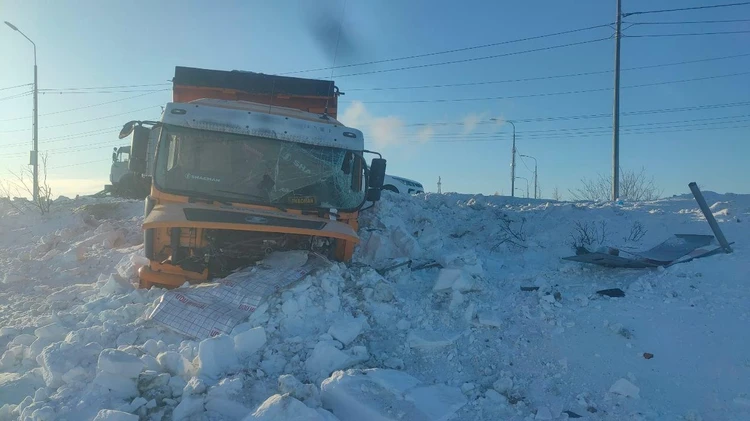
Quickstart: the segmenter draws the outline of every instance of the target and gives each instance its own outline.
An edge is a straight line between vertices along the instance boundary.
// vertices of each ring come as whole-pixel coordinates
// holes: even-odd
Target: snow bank
[[[709,233],[691,197],[677,197],[651,203],[599,204],[537,201],[451,194],[412,197],[384,194],[384,200],[360,217],[360,243],[350,264],[335,263],[273,294],[227,334],[198,342],[148,319],[164,290],[135,290],[136,270],[142,263],[142,202],[84,199],[67,201],[45,218],[0,210],[0,261],[6,282],[0,293],[0,420],[95,419],[99,414],[149,420],[184,419],[373,419],[529,420],[574,417],[621,419],[750,419],[750,377],[730,374],[747,365],[747,339],[736,335],[748,322],[750,256],[741,239],[750,237],[750,195],[714,195],[709,200],[736,251],[657,270],[617,270],[559,261],[573,252],[568,243],[576,223],[607,221],[608,245],[646,249],[675,233]],[[303,253],[275,254],[263,263],[265,271],[304,265]],[[595,292],[614,287],[627,292],[621,299],[604,298]],[[627,240],[636,221],[648,232],[640,241]]]
[[[324,407],[328,409],[341,420],[447,420],[468,401],[460,389],[443,385],[424,385],[417,379],[403,372],[383,369],[371,369],[367,370],[356,370],[338,371],[321,384],[321,397]]]

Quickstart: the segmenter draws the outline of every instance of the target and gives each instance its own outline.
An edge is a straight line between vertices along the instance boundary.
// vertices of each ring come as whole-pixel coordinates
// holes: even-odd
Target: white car
[[[386,174],[384,180],[383,189],[402,194],[414,194],[423,193],[424,191],[422,184],[416,181],[400,177],[392,176]]]

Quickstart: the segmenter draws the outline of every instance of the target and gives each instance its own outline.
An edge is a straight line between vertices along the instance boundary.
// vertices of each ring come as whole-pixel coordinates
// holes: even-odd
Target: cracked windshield
[[[347,209],[356,208],[364,199],[362,169],[352,152],[341,149],[320,147],[259,137],[235,135],[177,128],[165,128],[162,132],[157,161],[155,182],[166,190],[207,195],[224,198],[230,201],[247,201],[295,207],[317,207]]]

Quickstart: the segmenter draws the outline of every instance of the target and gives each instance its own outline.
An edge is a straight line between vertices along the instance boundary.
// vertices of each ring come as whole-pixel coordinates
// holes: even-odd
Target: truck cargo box
[[[333,81],[271,75],[253,72],[212,70],[177,66],[173,82],[173,101],[185,103],[198,99],[206,98],[247,101],[271,105],[298,109],[304,111],[321,114],[327,110],[330,116],[336,118],[338,90]]]

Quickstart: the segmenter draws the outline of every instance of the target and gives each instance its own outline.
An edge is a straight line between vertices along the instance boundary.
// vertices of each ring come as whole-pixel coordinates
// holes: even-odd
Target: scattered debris
[[[640,390],[639,388],[626,379],[622,378],[618,380],[610,387],[609,392],[619,395],[633,398],[638,399],[640,398],[639,394]]]
[[[624,297],[625,295],[624,291],[618,288],[615,288],[611,289],[606,289],[597,291],[597,294],[604,295],[610,297],[616,298],[620,297]]]
[[[720,245],[716,242],[714,236],[708,235],[684,234],[676,234],[671,238],[646,251],[638,252],[630,252],[610,247],[605,251],[592,252],[581,248],[577,249],[576,255],[562,258],[566,260],[595,264],[607,267],[634,268],[653,268],[661,266],[667,267],[675,264],[689,261],[696,258],[712,255],[721,249]],[[620,253],[632,255],[632,257],[622,257]]]
[[[654,354],[646,352],[647,353],[643,353],[643,357],[646,359],[652,359],[654,356]]]

